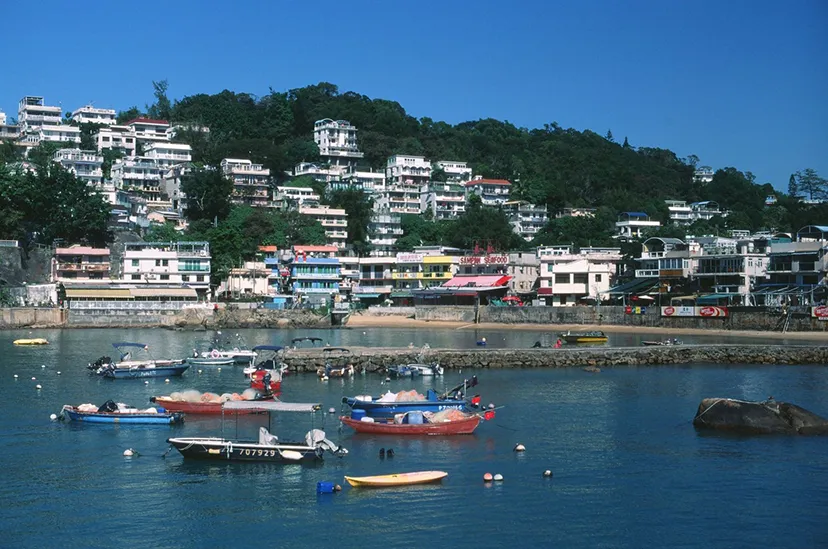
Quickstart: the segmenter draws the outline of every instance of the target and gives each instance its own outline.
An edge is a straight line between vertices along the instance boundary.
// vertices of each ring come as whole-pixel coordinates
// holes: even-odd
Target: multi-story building
[[[485,179],[481,176],[477,176],[465,184],[466,192],[467,195],[475,194],[479,196],[483,205],[490,206],[500,206],[509,200],[511,184],[508,180],[498,179]]]
[[[395,213],[391,213],[389,209],[375,208],[368,227],[369,241],[372,248],[370,252],[372,256],[389,256],[395,253],[397,239],[403,235],[403,230],[401,224],[401,216]]]
[[[130,128],[130,131],[136,139],[137,143],[145,145],[152,143],[170,141],[167,132],[170,127],[169,121],[144,118],[139,117],[126,122],[126,126]]]
[[[430,162],[421,156],[403,155],[394,155],[388,158],[386,165],[386,189],[384,194],[388,199],[390,210],[396,213],[412,213],[416,214],[421,212],[421,203],[420,196],[421,190],[429,185],[432,167]]]
[[[136,136],[130,127],[121,125],[113,125],[106,128],[101,128],[93,134],[93,138],[96,142],[98,151],[101,152],[105,149],[111,149],[120,151],[125,156],[136,156]]]
[[[515,252],[513,253],[492,253],[481,255],[468,255],[459,257],[459,265],[456,274],[465,276],[486,275],[509,275],[509,289],[514,293],[528,293],[532,291],[537,281],[539,260],[536,252]]]
[[[396,290],[414,290],[437,286],[452,278],[458,271],[461,258],[459,254],[460,250],[438,246],[424,246],[422,247],[415,247],[414,252],[402,252],[396,254],[396,268],[391,272]]]
[[[245,261],[242,267],[230,269],[225,279],[221,280],[216,291],[217,296],[226,296],[232,298],[236,298],[244,296],[265,296],[269,294],[269,278],[271,274],[271,270],[267,268],[264,262],[252,261]]]
[[[360,272],[358,285],[352,288],[352,297],[364,300],[369,300],[373,299],[381,302],[389,297],[394,287],[392,273],[396,266],[396,259],[393,255],[384,257],[366,257],[360,258],[359,263]]]
[[[238,159],[224,158],[221,163],[222,173],[233,182],[233,191],[232,200],[237,203],[260,207],[266,207],[272,205],[272,192],[270,186],[270,170],[259,164],[254,164],[250,159]]]
[[[77,178],[82,180],[90,186],[97,188],[101,188],[104,179],[102,168],[104,158],[95,151],[91,151],[76,149],[60,149],[53,155],[53,161],[60,164],[65,169],[73,173]]]
[[[694,181],[698,183],[707,184],[712,183],[714,175],[714,172],[712,168],[706,166],[702,166],[694,172]]]
[[[166,196],[167,200],[169,200],[171,209],[183,217],[186,196],[181,190],[182,178],[192,172],[193,168],[193,164],[188,162],[171,166],[162,172],[162,179],[161,184],[162,196]]]
[[[540,247],[536,250],[539,261],[539,279],[538,298],[550,306],[571,306],[590,298],[598,301],[606,299],[612,280],[615,276],[622,257],[620,248],[583,248],[576,254],[567,246],[557,246],[553,247]]]
[[[325,119],[314,122],[314,139],[319,148],[320,158],[334,166],[354,166],[365,155],[359,151],[356,135],[358,129],[345,120],[336,121],[329,119]]]
[[[155,160],[160,169],[165,169],[177,164],[192,162],[192,150],[189,144],[163,142],[150,142],[144,148],[144,156]]]
[[[116,111],[113,109],[106,109],[96,108],[91,105],[86,105],[73,111],[71,117],[73,121],[79,124],[97,124],[110,126],[116,124]]]
[[[301,162],[294,169],[294,177],[299,177],[306,176],[310,177],[315,181],[330,184],[339,181],[345,172],[343,167],[325,165],[317,163]]]
[[[446,174],[446,182],[464,184],[472,179],[472,169],[468,167],[466,162],[452,161],[436,161],[434,164],[434,170],[440,169]]]
[[[689,281],[692,274],[696,272],[699,258],[702,253],[701,245],[697,242],[685,242],[676,238],[651,237],[642,243],[642,255],[636,259],[637,265],[635,272],[635,279],[657,279],[660,293],[670,293],[681,283]]]
[[[0,111],[0,140],[17,140],[20,134],[20,128],[16,125],[12,125],[7,123],[7,118],[4,112]]]
[[[152,285],[186,285],[196,290],[200,297],[204,297],[209,289],[211,269],[211,256],[208,242],[131,242],[124,244],[122,274],[124,282],[141,283]]]
[[[32,128],[36,128],[44,125],[53,126],[60,125],[62,118],[62,109],[58,106],[47,106],[44,101],[43,97],[35,96],[25,96],[20,101],[18,107],[18,124],[23,132],[27,132]]]
[[[329,191],[352,189],[357,189],[369,194],[376,193],[382,193],[385,189],[385,176],[384,171],[373,171],[357,170],[351,167],[338,178],[332,179],[325,188]]]
[[[812,292],[818,285],[828,283],[828,226],[819,226],[812,225],[801,228],[797,233],[795,240],[779,239],[771,241],[767,268],[768,282],[766,287],[770,290],[765,301],[765,305],[781,305],[787,300],[796,305],[813,303]]]
[[[27,135],[34,137],[38,143],[45,141],[52,142],[74,144],[80,144],[81,140],[81,129],[75,126],[59,124],[61,125],[45,125],[30,129]]]
[[[111,170],[111,177],[116,189],[126,191],[144,199],[148,202],[153,203],[162,202],[161,187],[162,170],[154,159],[137,156],[121,158],[113,164]]]
[[[435,220],[445,220],[454,219],[461,215],[465,210],[465,206],[466,200],[464,187],[457,183],[432,182],[428,185],[423,187],[420,191],[420,210],[424,212],[430,210]]]
[[[563,208],[555,211],[555,218],[558,219],[566,217],[595,217],[596,212],[596,208]]]
[[[709,220],[716,216],[726,216],[727,212],[722,211],[717,202],[711,201],[694,202],[689,204],[684,201],[676,200],[666,200],[669,212],[671,222],[675,224],[684,225],[689,225],[696,221],[703,220]]]
[[[276,207],[284,210],[295,209],[301,206],[305,206],[314,207],[319,205],[320,197],[311,187],[277,186],[275,199]]]
[[[56,248],[52,266],[52,280],[56,282],[69,281],[73,282],[90,281],[98,281],[110,278],[110,250],[106,248],[97,248],[86,246],[75,245],[65,248]]]
[[[643,212],[623,212],[618,216],[618,220],[615,224],[617,234],[614,236],[623,240],[629,240],[642,237],[645,232],[662,226],[659,221],[650,220],[649,215]]]
[[[344,209],[333,208],[326,205],[322,205],[315,207],[301,206],[298,210],[300,214],[310,216],[319,222],[325,230],[327,242],[339,249],[345,247],[347,236],[347,215]]]
[[[548,214],[546,205],[535,205],[525,201],[508,201],[503,204],[504,211],[508,216],[514,232],[526,240],[530,241],[535,238],[540,231],[545,227],[548,222]]]
[[[293,253],[289,261],[290,279],[290,286],[301,302],[320,303],[328,302],[334,294],[338,294],[341,276],[339,259],[335,255],[340,249],[334,246],[293,246]]]
[[[769,262],[764,247],[757,247],[752,240],[744,240],[720,247],[708,246],[703,247],[703,254],[697,258],[697,266],[691,276],[699,281],[699,292],[710,294],[715,298],[728,298],[729,303],[748,306],[757,304],[750,299],[752,290],[764,281]]]

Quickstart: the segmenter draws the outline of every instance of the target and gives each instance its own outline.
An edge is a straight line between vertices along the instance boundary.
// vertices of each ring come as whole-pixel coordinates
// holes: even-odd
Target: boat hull
[[[187,361],[190,365],[205,366],[216,366],[231,365],[236,364],[232,358],[188,358]]]
[[[449,474],[447,472],[439,471],[424,471],[418,472],[362,477],[355,477],[345,476],[346,481],[354,487],[390,487],[423,484],[439,482]]]
[[[146,414],[140,413],[129,414],[121,413],[91,412],[81,412],[67,407],[62,411],[70,420],[91,423],[120,424],[165,424],[169,425],[183,422],[184,418],[183,414],[175,412],[171,413]]]
[[[21,346],[44,345],[48,345],[48,340],[41,338],[33,338],[29,339],[22,339],[14,340],[13,344],[16,345]]]
[[[173,412],[179,412],[187,414],[214,415],[220,415],[222,412],[222,402],[199,402],[177,401],[161,397],[152,397],[150,401],[157,404],[167,410]],[[254,410],[235,410],[229,413],[235,414],[256,414],[261,412]],[[269,399],[260,399],[263,400],[271,400]]]
[[[114,379],[122,379],[139,378],[156,377],[181,376],[190,366],[188,363],[174,366],[160,366],[144,368],[139,367],[131,368],[105,368],[101,373],[102,376]]]
[[[390,435],[421,435],[436,436],[472,434],[480,423],[480,417],[475,415],[470,418],[448,422],[416,424],[400,424],[358,421],[344,416],[340,418],[342,423],[352,428],[359,433]]]
[[[322,450],[310,447],[302,443],[280,443],[276,445],[264,445],[253,442],[234,441],[218,438],[170,438],[166,440],[181,453],[184,458],[200,460],[246,462],[264,462],[288,464],[309,464],[322,462]]]
[[[445,410],[454,409],[466,411],[467,407],[466,401],[456,400],[418,401],[388,402],[381,402],[375,399],[370,402],[349,397],[344,397],[342,401],[353,409],[360,409],[365,410],[366,416],[374,418],[380,418],[393,419],[394,415],[414,411],[422,411],[437,412]]]

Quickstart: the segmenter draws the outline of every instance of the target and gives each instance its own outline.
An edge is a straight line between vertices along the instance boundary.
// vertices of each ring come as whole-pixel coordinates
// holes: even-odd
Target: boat
[[[100,407],[90,404],[85,404],[77,406],[64,405],[58,418],[91,423],[128,424],[177,424],[184,422],[184,415],[179,412],[175,412],[163,409],[153,408],[142,410],[129,406],[117,404],[110,400]]]
[[[561,334],[561,338],[567,343],[573,344],[590,343],[606,343],[609,339],[603,331],[588,331],[586,332],[568,332]]]
[[[219,330],[212,340],[207,341],[208,347],[206,351],[201,352],[195,351],[201,356],[192,358],[219,360],[230,360],[226,364],[252,365],[256,357],[256,353],[254,350],[246,349],[247,346],[242,336],[237,333],[235,334],[236,342],[226,338],[222,338],[222,334]],[[204,365],[209,365],[209,363],[201,363]]]
[[[353,377],[355,370],[353,364],[348,364],[339,366],[335,366],[328,362],[324,366],[317,369],[317,374],[319,378],[343,377]],[[339,358],[348,358],[343,355],[351,353],[350,349],[342,347],[327,347],[323,349],[323,354],[328,361]],[[334,358],[334,353],[340,354]]]
[[[25,338],[23,339],[18,339],[13,341],[14,345],[24,346],[45,345],[49,344],[48,340],[41,338]]]
[[[150,397],[150,402],[157,404],[168,411],[202,415],[218,415],[222,413],[222,408],[225,401],[223,397],[216,394],[206,393],[201,393],[197,391],[183,391],[170,394],[172,395]],[[274,401],[274,393],[261,393],[250,390],[254,393],[248,397],[246,390],[242,395],[232,394],[230,400],[237,398],[242,401],[247,402]],[[254,409],[252,410],[238,410],[237,414],[251,414],[262,413]],[[198,394],[188,395],[192,392]]]
[[[432,436],[443,435],[459,435],[472,434],[479,425],[482,417],[478,414],[464,415],[463,419],[458,419],[439,422],[432,422],[422,417],[424,414],[419,413],[421,422],[411,422],[411,417],[416,417],[418,413],[408,412],[400,420],[400,424],[395,421],[377,421],[370,417],[367,422],[361,418],[341,416],[340,421],[345,425],[352,428],[358,433],[392,435],[428,435]]]
[[[306,464],[319,463],[326,451],[341,457],[347,454],[347,450],[327,439],[324,431],[313,429],[306,434],[304,442],[282,442],[265,427],[260,427],[258,440],[249,441],[228,439],[221,437],[168,437],[167,442],[178,450],[184,458],[219,461],[260,462]],[[290,403],[275,401],[248,402],[244,401],[228,401],[223,404],[222,413],[250,413],[254,411],[267,413],[280,412],[306,412],[313,413],[321,410],[321,405],[313,403]]]
[[[296,349],[300,343],[305,342],[310,342],[311,346],[315,346],[317,342],[318,343],[322,343],[322,338],[314,337],[298,337],[292,339],[291,344]]]
[[[120,361],[114,362],[108,357],[102,357],[86,367],[94,372],[104,377],[119,379],[132,378],[180,376],[190,367],[184,360],[154,359],[149,353],[148,346],[142,343],[124,342],[116,342],[111,345],[119,351]],[[132,360],[132,349],[143,350],[151,358],[140,360]]]
[[[426,377],[431,376],[442,375],[444,371],[442,367],[435,363],[436,364],[409,364],[390,367],[387,370],[388,375],[393,378],[399,378],[424,376]]]
[[[439,412],[443,410],[454,409],[466,411],[473,405],[464,398],[466,389],[477,386],[477,377],[473,376],[470,381],[465,379],[463,383],[439,396],[432,388],[428,390],[425,396],[419,395],[415,391],[395,393],[387,393],[380,397],[365,396],[343,397],[341,402],[347,405],[353,410],[364,410],[366,417],[384,419],[392,419],[395,415],[412,411],[418,411]],[[396,400],[402,396],[403,400]]]
[[[186,360],[189,364],[199,366],[218,366],[231,365],[235,363],[234,357],[227,355],[223,355],[221,351],[211,346],[213,345],[206,346],[202,343],[200,349],[197,342],[197,347],[193,349],[193,356],[187,358]]]
[[[244,369],[244,373],[250,380],[250,387],[260,391],[266,391],[265,387],[269,385],[269,393],[280,393],[282,379],[287,370],[287,365],[276,361],[278,354],[283,348],[282,346],[268,345],[260,345],[253,348],[257,355],[266,357],[255,365]]]
[[[679,340],[675,338],[673,339],[668,339],[656,341],[643,341],[641,342],[643,346],[665,346],[680,345],[683,343]]]
[[[443,471],[421,471],[417,472],[401,473],[384,475],[361,477],[357,477],[345,476],[345,480],[352,486],[357,487],[391,487],[423,484],[439,482],[449,475]]]

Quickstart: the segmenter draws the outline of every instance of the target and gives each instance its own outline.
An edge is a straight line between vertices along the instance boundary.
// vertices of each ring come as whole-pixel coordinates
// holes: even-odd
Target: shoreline
[[[736,338],[816,340],[828,342],[828,332],[782,332],[688,328],[673,328],[615,325],[540,324],[471,323],[455,321],[436,321],[418,320],[408,317],[390,316],[351,315],[343,328],[376,328],[380,327],[395,328],[429,329],[535,331],[555,333],[565,331],[602,331],[606,333],[627,334],[637,333],[659,335],[664,338],[677,335],[691,335],[732,337]]]

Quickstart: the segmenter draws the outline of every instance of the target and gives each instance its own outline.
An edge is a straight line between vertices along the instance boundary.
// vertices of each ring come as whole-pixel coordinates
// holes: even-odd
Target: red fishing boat
[[[184,400],[174,399],[168,396],[158,396],[156,397],[151,397],[150,401],[162,407],[169,412],[182,412],[186,414],[199,414],[218,415],[222,413],[222,408],[224,401],[220,400],[200,401]],[[264,395],[258,395],[251,399],[243,399],[242,402],[261,401],[271,401],[275,399],[276,394],[266,394]],[[242,409],[234,412],[241,414],[250,414],[259,413],[259,411],[252,409]]]
[[[482,420],[480,415],[474,414],[462,419],[432,423],[389,423],[378,421],[366,421],[345,416],[340,417],[342,423],[352,428],[359,433],[401,435],[455,435],[472,434]]]

